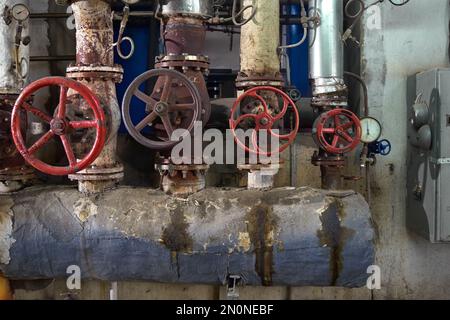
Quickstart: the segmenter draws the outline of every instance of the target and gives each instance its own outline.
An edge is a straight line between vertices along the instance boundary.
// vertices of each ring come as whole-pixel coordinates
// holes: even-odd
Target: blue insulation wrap
[[[12,225],[10,235],[0,234],[0,238],[10,237],[10,241],[0,249],[10,255],[6,262],[1,260],[0,269],[9,279],[42,279],[65,278],[68,265],[79,265],[83,278],[112,281],[131,280],[173,283],[223,284],[229,275],[240,275],[246,285],[307,286],[334,286],[359,287],[366,284],[368,267],[374,263],[374,234],[368,205],[361,196],[351,191],[336,193],[308,188],[294,189],[278,189],[266,191],[208,189],[186,198],[175,198],[154,190],[124,187],[95,197],[85,197],[72,188],[39,188],[25,190],[11,197],[1,196],[0,200],[8,204]]]

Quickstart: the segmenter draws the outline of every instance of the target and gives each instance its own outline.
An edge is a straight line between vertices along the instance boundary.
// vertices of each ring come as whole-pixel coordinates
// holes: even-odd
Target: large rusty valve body
[[[279,89],[268,86],[263,86],[250,89],[240,96],[236,101],[232,109],[230,120],[230,127],[237,144],[246,151],[255,154],[269,156],[273,154],[280,153],[287,149],[290,144],[293,143],[298,133],[300,120],[299,113],[295,104],[289,96]],[[263,150],[259,144],[258,139],[258,133],[262,130],[266,130],[270,138],[280,139],[278,150]],[[289,108],[291,108],[295,117],[294,122],[294,126],[289,134],[279,134],[274,131],[278,129],[286,114]],[[238,128],[253,129],[251,143],[248,145],[240,138],[236,131]]]
[[[47,174],[61,176],[75,173],[88,167],[100,154],[104,145],[107,133],[105,116],[99,101],[92,91],[82,84],[70,79],[59,77],[48,77],[34,82],[24,89],[17,100],[12,113],[11,124],[11,129],[15,145],[20,153],[28,163],[38,170]],[[60,90],[59,103],[52,117],[41,109],[33,106],[27,102],[32,95],[41,89],[53,86],[57,86]],[[32,146],[28,147],[21,129],[23,127],[21,114],[24,110],[49,128]],[[60,140],[64,149],[68,164],[64,166],[51,165],[39,159],[36,154],[53,139]],[[82,154],[74,151],[72,139],[74,135],[79,135],[81,131],[92,137],[95,130],[95,138],[90,139],[91,146]],[[79,96],[85,101],[83,105],[89,111],[85,110],[82,116],[78,111],[78,116],[73,116],[74,112],[71,100]]]
[[[359,118],[352,112],[348,110],[338,108],[324,113],[317,119],[313,129],[313,137],[317,144],[325,151],[331,154],[337,154],[335,155],[344,154],[353,151],[361,141],[362,128]]]
[[[167,150],[175,146],[180,141],[171,141],[172,133],[178,129],[184,129],[185,131],[181,138],[187,137],[193,130],[196,121],[201,121],[203,112],[201,96],[198,89],[187,76],[177,71],[166,69],[154,69],[146,72],[134,80],[126,91],[122,107],[122,113],[125,125],[132,137],[141,144],[151,149],[160,150]],[[136,124],[133,122],[131,114],[133,103],[132,98],[134,97],[145,103],[145,117]],[[147,81],[156,80],[155,84],[150,95],[143,92],[140,87],[147,82]],[[143,132],[145,128],[150,128],[152,132],[149,134]]]

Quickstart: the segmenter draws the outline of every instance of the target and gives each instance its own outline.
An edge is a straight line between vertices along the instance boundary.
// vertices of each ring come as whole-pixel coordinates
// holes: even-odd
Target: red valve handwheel
[[[362,132],[360,120],[353,112],[345,109],[335,109],[321,115],[317,120],[314,131],[315,139],[322,148],[327,152],[333,154],[342,154],[350,152],[355,149],[360,142]]]
[[[101,152],[105,142],[107,133],[106,126],[105,115],[97,98],[88,87],[73,80],[61,77],[47,77],[34,82],[25,88],[20,95],[16,102],[12,113],[11,124],[11,130],[16,147],[27,162],[40,171],[52,175],[67,175],[75,173],[82,170],[88,166],[98,157]],[[36,91],[49,86],[60,86],[60,97],[59,104],[55,112],[53,117],[26,102]],[[29,112],[51,127],[48,131],[34,143],[31,147],[27,147],[25,140],[20,129],[22,125],[20,115],[22,111]],[[41,149],[54,138],[59,138],[61,140],[68,162],[68,166],[54,166],[46,163],[36,157],[36,152]],[[83,159],[77,160],[70,141],[70,135],[73,131],[92,128],[96,130],[96,136],[92,148]],[[87,103],[87,105],[92,111],[94,119],[90,120],[72,121],[68,119],[67,114],[68,107],[67,94],[69,89],[80,95]]]
[[[290,144],[295,140],[299,129],[300,119],[296,105],[288,95],[281,90],[270,86],[254,87],[241,95],[236,101],[233,106],[230,119],[229,119],[231,131],[237,144],[246,151],[254,154],[270,156],[273,154],[280,153],[287,149]],[[267,130],[271,136],[286,142],[284,143],[280,143],[278,150],[270,151],[265,151],[260,148],[257,135],[259,130]],[[286,114],[289,107],[291,107],[295,115],[295,123],[293,131],[288,134],[281,135],[274,132],[274,127]],[[241,123],[246,120],[250,120],[254,121],[254,130],[252,136],[252,142],[254,148],[248,146],[237,137],[236,130]],[[256,113],[243,114],[235,119],[243,100],[248,98],[253,98],[261,103],[263,109]],[[260,93],[261,92],[270,92],[282,98],[283,106],[280,112],[276,114],[273,110],[270,105]]]

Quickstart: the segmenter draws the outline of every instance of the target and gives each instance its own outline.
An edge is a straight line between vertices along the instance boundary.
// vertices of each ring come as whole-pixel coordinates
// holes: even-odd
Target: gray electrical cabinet
[[[414,75],[408,79],[408,128],[407,134],[408,138],[407,165],[407,227],[412,231],[421,235],[433,243],[450,242],[450,69],[435,69]]]

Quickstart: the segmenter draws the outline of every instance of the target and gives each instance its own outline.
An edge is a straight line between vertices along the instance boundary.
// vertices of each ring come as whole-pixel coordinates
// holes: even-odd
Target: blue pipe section
[[[117,85],[117,95],[120,106],[126,91],[126,90],[134,79],[143,73],[149,70],[149,59],[150,37],[148,33],[149,28],[146,26],[133,26],[129,25],[126,30],[126,34],[124,35],[131,37],[135,43],[135,51],[133,56],[127,60],[121,59],[117,54],[117,50],[115,50],[115,61],[119,64],[123,66],[124,72],[123,81]],[[145,104],[141,101],[135,98],[132,99],[133,107],[132,119],[135,124],[145,117]],[[129,52],[130,48],[129,44],[126,40],[122,46],[122,51],[126,54]],[[122,121],[119,133],[128,133]],[[118,33],[119,26],[118,23],[115,27],[115,35],[119,34]],[[142,87],[141,90],[146,91]]]
[[[308,41],[300,46],[287,51],[290,61],[291,75],[291,85],[295,86],[301,92],[303,97],[310,97],[312,96],[308,73],[309,57]],[[303,27],[299,24],[287,25],[287,43],[291,44],[299,42],[303,36]],[[287,14],[295,17],[299,17],[301,12],[300,5],[287,5],[285,9]]]

